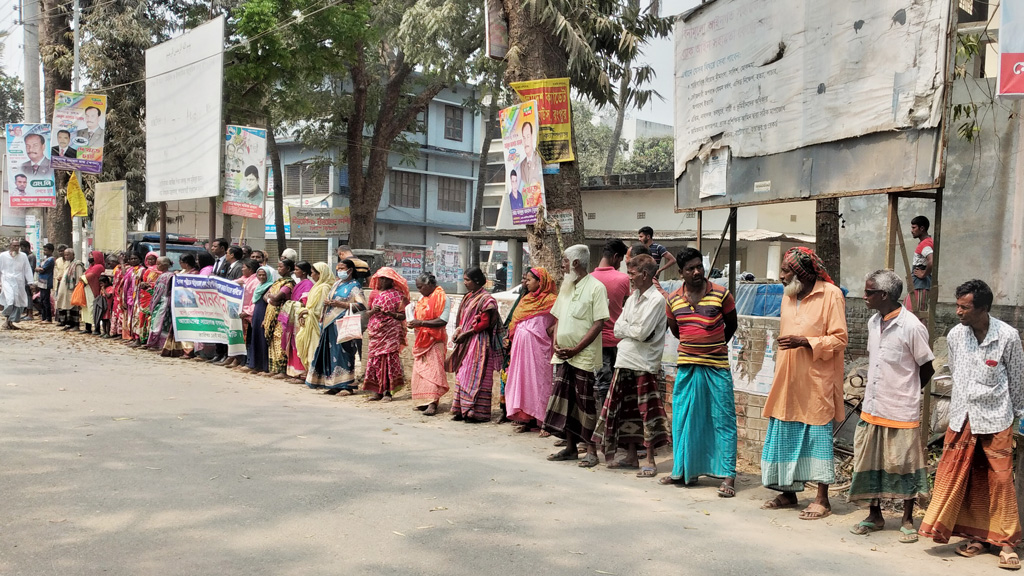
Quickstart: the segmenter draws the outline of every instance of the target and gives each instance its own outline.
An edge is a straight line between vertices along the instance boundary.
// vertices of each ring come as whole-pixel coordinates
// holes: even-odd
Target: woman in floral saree
[[[280,279],[274,282],[266,294],[267,305],[263,322],[263,326],[268,348],[269,370],[273,378],[280,379],[287,378],[286,373],[288,358],[287,353],[282,347],[282,339],[284,328],[279,321],[278,316],[283,305],[288,302],[295,284],[291,276],[294,270],[294,262],[288,259],[284,259],[278,265],[278,272]]]
[[[364,379],[364,389],[373,393],[369,400],[390,402],[394,392],[404,386],[404,375],[399,356],[400,350],[405,344],[406,333],[404,308],[409,302],[409,292],[406,280],[390,267],[382,267],[370,278],[370,288],[375,291],[370,301],[371,309],[367,332],[369,338],[368,353],[369,358]]]

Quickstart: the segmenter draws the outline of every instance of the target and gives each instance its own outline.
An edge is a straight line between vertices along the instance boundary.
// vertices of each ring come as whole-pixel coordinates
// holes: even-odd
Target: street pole
[[[73,85],[72,90],[77,93],[80,89],[81,76],[80,53],[80,0],[74,0],[73,7],[73,18],[72,22],[73,30],[73,69],[72,73]],[[87,241],[84,233],[82,217],[77,216],[73,218],[73,242],[76,247],[76,252],[84,258],[87,251]],[[70,177],[75,177],[74,171]]]
[[[41,118],[40,105],[40,84],[39,23],[40,19],[39,0],[23,0],[22,5],[21,19],[24,30],[23,52],[24,56],[24,122],[32,124],[39,123]],[[44,217],[44,208],[29,208],[26,213],[34,216],[37,226],[43,227]],[[34,251],[39,252],[40,246],[33,246]],[[40,237],[46,236],[45,231]]]

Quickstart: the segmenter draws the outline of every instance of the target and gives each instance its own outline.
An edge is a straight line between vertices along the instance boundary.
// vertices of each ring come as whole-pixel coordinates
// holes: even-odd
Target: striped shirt
[[[691,305],[685,295],[685,284],[670,295],[668,301],[668,315],[676,321],[679,330],[678,365],[691,364],[729,369],[728,348],[725,339],[725,330],[724,315],[736,311],[733,297],[726,288],[708,281],[709,290],[696,306]]]

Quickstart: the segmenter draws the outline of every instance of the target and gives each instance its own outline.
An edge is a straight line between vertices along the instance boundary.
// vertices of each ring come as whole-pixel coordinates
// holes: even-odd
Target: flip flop
[[[919,537],[918,533],[915,529],[903,527],[901,526],[900,530],[901,534],[898,541],[901,543],[915,543],[918,541]]]
[[[579,460],[579,454],[575,452],[570,452],[566,449],[553,454],[550,454],[547,458],[548,461],[562,461]]]
[[[955,549],[955,552],[959,555],[966,558],[972,558],[981,554],[986,551],[987,545],[982,542],[970,542],[962,544]]]
[[[787,503],[781,500],[782,496],[781,494],[773,499],[765,502],[761,507],[761,509],[770,510],[774,510],[795,508],[798,506],[798,502]]]
[[[578,464],[579,467],[584,468],[591,468],[596,466],[600,463],[597,454],[587,454]]]
[[[825,507],[819,504],[812,503],[799,514],[799,519],[804,520],[818,520],[823,519],[831,515],[831,509]],[[822,511],[812,510],[810,509],[814,506],[820,507]]]
[[[606,464],[607,469],[638,469],[640,468],[639,464],[632,464],[627,462],[623,460],[615,460]]]
[[[644,466],[640,470],[636,475],[639,478],[652,478],[657,475],[657,471],[656,467]]]
[[[849,530],[851,533],[857,535],[866,535],[870,533],[883,530],[884,526],[881,527],[874,523],[865,520],[860,522]]]
[[[563,439],[558,439],[554,444],[555,447],[564,447],[568,445],[567,440]]]
[[[658,482],[662,485],[680,485],[686,483],[681,479],[675,479],[670,476],[662,477]]]
[[[999,556],[999,561],[998,566],[1003,569],[1010,570],[1021,570],[1021,565],[1018,556],[1015,552],[1008,552],[1000,551]],[[1009,559],[1017,560],[1017,563],[1011,563]]]
[[[731,498],[735,496],[736,492],[734,486],[728,485],[724,480],[717,491],[718,496],[722,498]]]

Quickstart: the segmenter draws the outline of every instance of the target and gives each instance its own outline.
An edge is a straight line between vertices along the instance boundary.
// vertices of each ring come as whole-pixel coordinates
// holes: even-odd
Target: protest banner
[[[535,224],[538,220],[539,209],[546,207],[542,169],[542,163],[536,149],[537,139],[536,129],[538,117],[537,101],[531,100],[502,110],[499,115],[506,172],[506,192],[509,200],[514,225]]]
[[[56,199],[53,170],[49,156],[50,124],[6,124],[7,173],[11,207],[51,208],[56,206]]]
[[[51,151],[52,166],[56,170],[80,171],[84,173],[97,174],[102,173],[102,167],[107,99],[106,95],[80,93],[76,92],[57,90],[55,95],[52,125],[54,142]]]
[[[247,218],[263,218],[264,195],[266,171],[266,129],[228,125],[226,129],[224,167],[224,199],[221,207],[224,214],[241,216]]]
[[[511,87],[523,101],[534,100],[538,101],[539,121],[537,148],[543,161],[547,164],[573,161],[575,158],[571,142],[572,132],[569,78],[557,78],[509,83]]]
[[[290,228],[289,233],[292,238],[322,238],[348,236],[350,229],[350,209],[346,207],[325,207],[287,206]]]
[[[228,356],[242,355],[246,353],[241,320],[239,316],[243,293],[243,287],[230,280],[212,276],[187,275],[179,274],[173,278],[171,308],[175,337],[177,341],[228,344]]]

